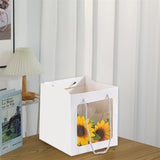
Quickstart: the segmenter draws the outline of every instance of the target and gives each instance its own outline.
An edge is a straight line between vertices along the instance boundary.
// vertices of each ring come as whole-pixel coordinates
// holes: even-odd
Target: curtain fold
[[[99,81],[107,83],[113,83],[113,54],[114,48],[114,18],[115,0],[86,0],[42,0],[42,13],[41,36],[41,63],[44,69],[44,72],[41,76],[41,82],[50,80],[61,79],[71,77],[86,75],[90,76]],[[97,21],[95,21],[94,16],[97,16]],[[97,48],[93,54],[93,48]],[[98,6],[95,5],[97,2]]]
[[[160,39],[160,1],[156,0],[155,1],[151,1],[147,0],[146,2],[142,1],[141,4],[141,10],[140,14],[141,18],[140,29],[140,37],[139,41],[140,45],[139,52],[138,78],[137,95],[137,119],[136,126],[137,124],[136,138],[137,140],[160,147],[160,144],[158,140],[159,138],[160,133],[157,128],[160,128],[160,120],[158,115],[160,114],[159,110],[160,104],[160,93],[159,91],[160,83],[159,79],[160,75]]]
[[[55,75],[56,59],[56,55],[57,37],[57,0],[42,0],[42,5],[41,24],[41,48],[40,61],[42,65],[43,69],[43,73],[40,77],[40,82],[48,80],[49,81],[53,79],[55,79]]]
[[[119,0],[117,4],[116,33],[116,40],[115,67],[115,82],[119,87],[119,134],[120,136],[159,147],[160,147],[160,120],[159,116],[160,112],[160,94],[159,90],[160,84],[160,41],[160,1],[158,0],[153,1],[149,0],[142,1],[134,0],[136,1],[128,0]]]

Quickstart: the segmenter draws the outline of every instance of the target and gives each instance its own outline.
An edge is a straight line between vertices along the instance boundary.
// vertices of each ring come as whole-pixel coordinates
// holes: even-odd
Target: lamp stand
[[[35,97],[35,93],[33,92],[27,92],[27,83],[26,76],[23,76],[22,79],[22,100],[33,100]]]

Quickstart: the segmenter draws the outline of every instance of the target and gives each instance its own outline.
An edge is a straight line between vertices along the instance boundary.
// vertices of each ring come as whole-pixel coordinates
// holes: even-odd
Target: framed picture
[[[0,68],[5,68],[7,63],[11,57],[12,55],[15,51],[15,1],[13,0],[0,0]]]

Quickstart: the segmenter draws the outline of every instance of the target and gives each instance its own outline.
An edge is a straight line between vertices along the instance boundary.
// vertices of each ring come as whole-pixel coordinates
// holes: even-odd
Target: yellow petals
[[[96,122],[98,123],[94,126],[93,120],[90,121],[89,118],[87,119],[88,127],[92,141],[92,143],[93,143],[106,140],[110,139],[110,126],[108,122],[106,124],[104,120],[101,120],[101,122]],[[84,116],[80,117],[81,116],[77,116],[77,145],[80,146],[81,146],[89,144],[89,138],[87,130],[86,121]],[[93,123],[90,123],[91,122]],[[93,127],[95,128],[92,128]],[[98,137],[95,137],[96,136]]]
[[[98,140],[93,141],[93,143],[96,142],[102,141],[110,139],[110,127],[108,122],[106,123],[105,124],[104,120],[101,120],[100,124],[99,121],[95,127],[95,133],[98,134],[99,137],[100,135],[100,139]]]
[[[77,116],[77,145],[80,146],[86,145],[89,144],[89,138],[87,130],[86,123],[84,116],[80,117],[81,116]],[[91,129],[92,125],[92,124],[88,122],[91,120],[87,119],[88,126],[91,137],[94,136],[93,131],[94,133],[94,129],[92,127]]]

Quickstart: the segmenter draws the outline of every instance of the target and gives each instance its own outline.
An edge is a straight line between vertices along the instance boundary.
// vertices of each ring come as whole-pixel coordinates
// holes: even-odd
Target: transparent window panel
[[[88,117],[87,121],[91,138],[92,139],[92,143],[94,143],[110,139],[110,134],[109,115],[109,111],[108,100],[106,99],[104,100],[99,101],[88,103],[87,102],[88,110],[88,114],[87,112]],[[85,105],[83,104],[81,104],[77,106],[77,145],[79,146],[88,145],[89,143],[89,137],[87,131],[85,115]],[[111,107],[111,123],[113,129],[113,99],[110,99]],[[112,132],[113,134],[113,130],[112,128]],[[112,134],[111,137],[113,136]]]

